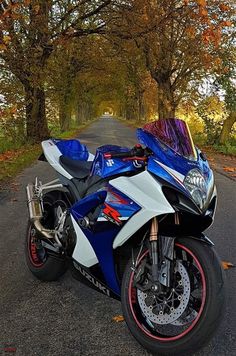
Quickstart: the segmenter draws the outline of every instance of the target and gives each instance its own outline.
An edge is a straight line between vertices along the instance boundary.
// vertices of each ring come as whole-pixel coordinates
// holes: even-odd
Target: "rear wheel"
[[[198,241],[189,238],[187,239],[179,239],[175,244],[175,261],[172,286],[169,288],[160,288],[157,292],[148,287],[150,279],[150,257],[147,249],[139,259],[137,269],[142,263],[142,277],[138,285],[135,282],[135,272],[132,268],[132,261],[130,260],[125,271],[122,284],[122,306],[125,320],[132,334],[143,346],[154,354],[163,355],[190,353],[202,347],[211,337],[221,320],[224,301],[224,281],[223,274],[220,263],[213,248]]]
[[[29,221],[27,228],[26,235],[25,251],[26,261],[28,267],[34,276],[44,281],[50,281],[57,280],[60,276],[64,274],[67,269],[67,265],[65,256],[60,252],[57,253],[50,251],[44,247],[42,240],[39,238],[38,233],[35,228],[33,223]],[[55,227],[57,223],[58,210],[63,211],[66,207],[66,203],[60,199],[56,196],[57,192],[52,192],[47,194],[46,194],[43,200],[44,203],[45,215],[43,223],[43,226],[50,229]]]

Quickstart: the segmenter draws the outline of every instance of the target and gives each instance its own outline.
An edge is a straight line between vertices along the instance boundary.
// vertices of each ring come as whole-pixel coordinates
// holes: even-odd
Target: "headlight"
[[[184,180],[184,184],[186,188],[190,193],[193,199],[201,210],[204,206],[206,201],[207,195],[207,187],[205,178],[203,176],[198,169],[192,169],[186,176]]]

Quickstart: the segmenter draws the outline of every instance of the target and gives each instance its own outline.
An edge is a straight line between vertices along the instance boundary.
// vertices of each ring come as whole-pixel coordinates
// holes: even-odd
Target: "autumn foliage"
[[[33,0],[12,1],[5,0],[0,2],[0,66],[2,70],[0,81],[3,90],[0,97],[0,136],[3,131],[15,138],[21,136],[24,140],[39,141],[49,135],[55,126],[59,126],[61,131],[68,130],[71,126],[98,116],[107,111],[124,118],[143,121],[159,117],[163,118],[176,115],[187,102],[192,108],[199,106],[204,95],[199,92],[199,87],[208,81],[222,87],[226,92],[226,99],[233,101],[234,94],[230,86],[234,75],[231,64],[235,62],[235,54],[227,64],[225,53],[230,49],[230,54],[235,53],[234,29],[235,15],[234,1],[204,0],[132,0],[128,1],[112,0],[69,1]],[[234,108],[226,103],[227,114],[222,122],[226,122],[224,132],[227,139],[235,121]]]

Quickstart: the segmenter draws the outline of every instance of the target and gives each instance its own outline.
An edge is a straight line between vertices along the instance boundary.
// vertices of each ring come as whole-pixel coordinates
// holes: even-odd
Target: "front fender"
[[[194,236],[187,236],[182,238],[188,238],[200,241],[201,242],[211,246],[214,246],[214,244],[207,236],[202,233],[200,234],[198,234]]]

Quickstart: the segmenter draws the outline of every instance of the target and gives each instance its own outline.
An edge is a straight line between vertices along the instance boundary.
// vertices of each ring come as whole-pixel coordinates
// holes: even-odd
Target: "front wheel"
[[[153,354],[164,355],[177,355],[194,352],[201,347],[210,339],[221,320],[223,310],[225,293],[224,288],[224,277],[220,262],[213,248],[199,241],[189,238],[181,238],[175,242],[175,258],[171,288],[159,288],[157,292],[149,288],[151,263],[148,249],[144,251],[137,263],[135,272],[132,259],[128,263],[123,277],[121,297],[124,317],[131,332],[140,344]],[[135,273],[142,263],[142,274],[138,286],[135,282]]]

